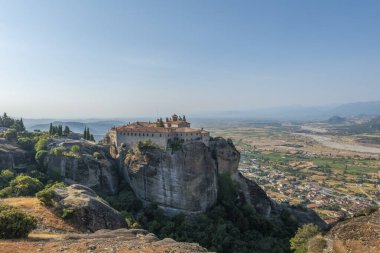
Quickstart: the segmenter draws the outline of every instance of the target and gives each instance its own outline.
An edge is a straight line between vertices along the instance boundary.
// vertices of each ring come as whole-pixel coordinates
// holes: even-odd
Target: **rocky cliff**
[[[30,152],[24,150],[19,147],[14,143],[10,142],[3,138],[0,138],[0,170],[7,169],[13,169],[24,168],[26,164],[34,163],[33,162],[33,154]]]
[[[156,203],[167,210],[176,211],[181,211],[200,212],[204,211],[209,207],[215,204],[218,190],[217,181],[218,174],[227,173],[242,186],[242,195],[246,197],[246,201],[254,205],[259,212],[268,216],[271,210],[271,201],[263,190],[255,183],[243,177],[238,170],[240,158],[240,154],[236,149],[231,141],[227,141],[222,138],[215,138],[210,140],[209,147],[202,143],[197,142],[184,144],[181,148],[175,151],[166,151],[156,148],[149,148],[135,151],[121,150],[119,156],[122,172],[134,191],[141,200],[151,203]]]
[[[122,173],[139,199],[147,203],[156,203],[168,213],[181,211],[190,212],[202,212],[216,203],[218,190],[217,179],[219,174],[228,174],[240,187],[240,201],[247,202],[254,206],[257,212],[267,217],[276,217],[285,211],[289,212],[292,218],[300,225],[307,223],[315,223],[322,227],[326,225],[315,212],[309,209],[303,209],[277,203],[268,197],[264,190],[253,181],[244,177],[238,170],[240,155],[231,141],[220,138],[211,138],[208,148],[204,143],[186,143],[180,149],[173,151],[165,151],[152,147],[144,148],[133,152],[122,148],[117,155]]]
[[[118,185],[120,178],[115,161],[108,155],[108,151],[105,147],[84,141],[77,141],[77,142],[66,144],[59,146],[65,151],[58,153],[50,152],[50,154],[46,156],[44,162],[47,172],[50,176],[63,179],[68,184],[76,183],[81,184],[107,194],[115,194],[118,190]],[[81,148],[76,155],[69,151],[71,146],[77,145]]]
[[[136,194],[141,200],[151,203],[155,202],[168,212],[178,210],[186,212],[199,212],[204,211],[215,203],[217,196],[217,166],[208,149],[203,143],[190,143],[182,146],[182,149],[174,152],[166,152],[157,148],[151,148],[143,149],[134,153],[127,153],[124,151],[120,157],[122,161],[122,171],[125,177]]]

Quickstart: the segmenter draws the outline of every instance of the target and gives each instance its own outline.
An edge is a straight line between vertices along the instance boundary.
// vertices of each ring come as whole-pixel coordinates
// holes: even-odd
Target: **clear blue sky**
[[[380,100],[380,1],[316,0],[289,1],[219,0],[144,0],[128,1],[64,0],[58,1],[44,0],[34,1],[0,0],[0,110],[16,116],[33,117],[120,117],[165,115],[174,112],[185,114],[223,110],[242,110],[291,105],[320,105],[359,101]]]

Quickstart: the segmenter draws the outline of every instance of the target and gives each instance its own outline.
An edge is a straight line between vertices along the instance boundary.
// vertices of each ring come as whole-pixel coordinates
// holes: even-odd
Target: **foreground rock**
[[[153,234],[141,229],[135,230],[120,229],[116,230],[101,230],[91,234],[70,234],[55,238],[49,239],[35,238],[27,240],[4,240],[0,241],[0,246],[1,252],[14,253],[37,252],[47,253],[56,252],[61,252],[72,253],[74,252],[119,253],[194,253],[207,252],[207,250],[195,243],[180,243],[168,238],[160,240]]]
[[[125,222],[121,214],[110,206],[107,202],[102,199],[91,189],[81,185],[75,184],[68,187],[59,187],[55,189],[55,198],[54,196],[55,205],[59,212],[65,216],[82,231],[89,231],[93,232],[102,229],[114,229],[124,227],[126,226]]]
[[[338,223],[332,228],[331,227],[330,231],[323,236],[327,243],[327,248],[323,251],[330,253],[350,252],[371,253],[380,252],[380,210],[370,213],[363,213],[362,216],[357,217]],[[311,249],[310,248],[310,252],[318,252]]]

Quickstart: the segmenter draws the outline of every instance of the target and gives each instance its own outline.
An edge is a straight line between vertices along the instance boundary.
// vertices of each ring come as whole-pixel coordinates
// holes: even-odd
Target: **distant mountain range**
[[[231,118],[254,119],[279,120],[326,120],[331,117],[335,116],[346,117],[362,115],[376,116],[380,114],[380,101],[372,101],[370,102],[362,102],[350,103],[334,106],[327,106],[305,107],[300,106],[282,107],[252,110],[240,111],[228,111],[209,113],[195,115],[196,117],[209,118]]]

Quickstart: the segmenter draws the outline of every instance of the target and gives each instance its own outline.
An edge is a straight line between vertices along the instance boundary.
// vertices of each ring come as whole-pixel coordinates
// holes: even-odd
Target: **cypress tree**
[[[62,125],[58,125],[58,136],[62,136]]]
[[[66,125],[64,129],[64,131],[63,131],[66,136],[69,135],[70,131],[69,127]]]
[[[25,131],[25,128],[22,117],[20,120],[20,129],[21,131]]]

